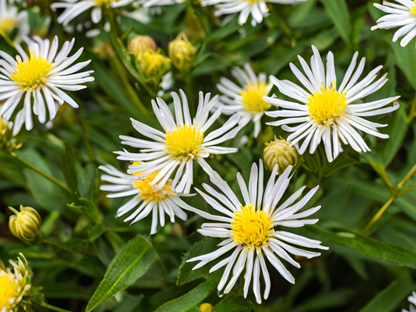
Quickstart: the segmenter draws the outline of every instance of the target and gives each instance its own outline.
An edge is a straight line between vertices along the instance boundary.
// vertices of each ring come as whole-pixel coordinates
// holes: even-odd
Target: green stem
[[[400,182],[397,186],[397,189],[400,190],[403,186],[411,177],[416,171],[416,166],[415,164],[412,168]]]
[[[36,303],[41,306],[49,309],[53,311],[62,312],[72,312],[69,310],[61,309],[61,308],[50,305],[46,303]]]
[[[399,193],[398,196],[398,197],[402,196],[412,189],[416,187],[416,182],[404,190]]]
[[[15,48],[13,41],[12,41],[4,31],[0,29],[0,34],[4,39],[11,47]]]
[[[46,178],[54,183],[67,191],[72,195],[74,195],[74,193],[66,186],[54,178],[45,173],[39,169],[35,167],[31,164],[13,152],[12,151],[11,156],[12,156],[30,168]]]
[[[73,252],[81,254],[85,256],[93,257],[94,255],[91,253],[86,252],[79,249],[62,244],[57,242],[51,241],[44,239],[42,239],[42,242],[45,244],[56,247],[62,249],[66,251]]]
[[[383,214],[391,204],[394,201],[395,197],[396,196],[392,195],[391,196],[389,199],[382,207],[377,213],[370,221],[361,232],[361,233],[365,233],[371,228],[374,223],[376,223]]]
[[[407,124],[410,124],[415,116],[416,116],[416,94],[412,102],[412,106],[411,106],[409,114],[407,120]]]
[[[78,110],[75,110],[75,115],[77,120],[81,127],[82,131],[82,135],[83,137],[88,150],[89,157],[91,162],[96,162],[95,156],[92,148],[91,143],[87,135],[87,132],[84,124],[79,114]]]

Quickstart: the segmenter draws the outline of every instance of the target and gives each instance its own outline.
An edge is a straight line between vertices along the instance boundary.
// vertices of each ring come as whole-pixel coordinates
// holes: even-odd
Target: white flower
[[[199,93],[199,103],[196,109],[196,117],[191,120],[187,98],[184,92],[180,90],[182,102],[177,93],[171,92],[174,102],[175,119],[166,103],[161,99],[152,100],[152,104],[155,115],[165,132],[162,132],[133,119],[131,119],[134,128],[140,133],[153,141],[145,140],[121,135],[122,144],[141,149],[139,153],[131,153],[127,151],[117,152],[119,160],[136,161],[142,163],[130,165],[128,173],[139,173],[138,177],[145,177],[157,170],[161,170],[149,184],[158,185],[160,189],[176,171],[172,184],[176,192],[188,194],[193,182],[193,164],[194,160],[209,174],[212,170],[204,158],[217,154],[227,154],[237,152],[237,148],[231,148],[216,146],[234,137],[240,129],[237,125],[239,116],[233,116],[221,127],[207,134],[205,134],[221,114],[221,108],[217,109],[210,117],[209,111],[217,104],[218,95],[210,100],[210,92],[204,96],[202,92]]]
[[[57,18],[57,21],[65,26],[70,22],[76,17],[88,10],[92,8],[91,15],[91,19],[93,23],[99,23],[102,17],[102,7],[105,6],[108,8],[119,8],[128,5],[136,0],[62,0],[65,2],[55,2],[50,5],[51,9],[55,10],[59,8],[65,8],[64,12]]]
[[[416,35],[416,2],[409,0],[392,0],[398,3],[387,2],[389,1],[383,1],[383,4],[374,3],[374,6],[387,14],[377,20],[377,25],[371,27],[371,31],[378,29],[388,29],[400,27],[400,29],[396,31],[393,37],[392,41],[395,42],[401,37],[403,37],[400,43],[402,47],[406,46]]]
[[[206,6],[215,5],[216,9],[214,13],[215,16],[219,16],[229,14],[240,13],[238,20],[239,25],[244,25],[247,21],[250,13],[253,17],[251,21],[252,26],[256,26],[257,24],[262,22],[263,18],[268,16],[268,12],[269,10],[266,3],[291,4],[295,4],[307,1],[307,0],[242,0],[201,0],[201,6]]]
[[[361,135],[356,129],[383,139],[388,139],[388,135],[380,133],[377,128],[388,126],[366,120],[362,117],[374,116],[389,113],[399,108],[399,104],[396,101],[393,107],[382,108],[390,103],[397,100],[399,96],[358,104],[353,103],[381,89],[387,81],[387,73],[374,82],[377,75],[381,70],[383,66],[378,66],[359,82],[357,82],[363,72],[366,58],[362,58],[354,73],[357,61],[358,51],[354,55],[352,61],[341,83],[338,87],[335,72],[334,57],[331,51],[327,56],[326,71],[320,55],[316,47],[312,46],[313,54],[310,68],[302,57],[298,56],[306,77],[292,62],[290,66],[293,73],[303,85],[303,88],[290,81],[284,80],[279,80],[272,76],[270,78],[277,87],[281,93],[297,101],[293,102],[270,97],[265,97],[265,101],[284,109],[265,113],[269,116],[286,118],[268,124],[274,126],[282,126],[283,131],[294,132],[288,136],[287,140],[294,144],[303,140],[298,153],[303,154],[309,145],[309,152],[313,154],[322,140],[323,142],[327,158],[330,163],[337,157],[342,150],[340,141],[351,146],[356,152],[366,152],[370,150]],[[294,127],[289,127],[288,124],[300,124]]]
[[[113,192],[107,195],[108,198],[133,197],[117,210],[117,217],[122,216],[131,211],[135,210],[129,217],[124,220],[125,222],[132,221],[134,223],[146,217],[152,212],[151,235],[157,232],[158,219],[162,228],[165,224],[165,212],[169,217],[171,222],[175,223],[175,215],[186,222],[187,214],[180,208],[186,205],[177,193],[172,190],[169,181],[159,189],[149,184],[160,171],[160,170],[154,172],[145,179],[140,179],[138,174],[131,175],[123,173],[112,166],[107,165],[98,167],[106,173],[100,178],[115,185],[103,185],[99,188],[103,191]]]
[[[197,190],[210,205],[223,215],[213,215],[187,206],[186,209],[194,211],[207,219],[214,221],[214,223],[204,223],[199,231],[203,236],[218,237],[225,239],[219,244],[219,249],[213,252],[190,259],[186,262],[200,261],[193,269],[197,269],[214,260],[232,250],[231,255],[219,262],[210,269],[210,273],[226,266],[218,287],[218,292],[229,293],[245,268],[244,296],[246,297],[252,280],[253,290],[257,302],[261,304],[260,279],[261,273],[265,284],[264,299],[268,298],[270,292],[271,282],[266,263],[266,258],[285,279],[291,283],[296,282],[294,278],[278,258],[281,258],[297,268],[301,267],[289,254],[310,258],[320,256],[319,252],[314,252],[295,247],[293,245],[309,248],[326,249],[319,241],[306,238],[283,230],[283,227],[295,228],[316,223],[319,219],[304,219],[319,210],[320,206],[298,213],[307,203],[318,190],[318,186],[311,190],[302,199],[298,200],[306,186],[302,187],[277,208],[276,207],[289,185],[292,166],[288,167],[276,181],[278,166],[275,166],[264,191],[263,181],[264,171],[262,162],[260,160],[260,171],[255,163],[252,165],[250,179],[247,187],[241,175],[237,173],[237,179],[244,201],[243,205],[227,184],[216,172],[211,176],[211,180],[217,187],[218,191],[208,185],[203,185],[209,195],[201,191]],[[274,229],[277,225],[279,230]]]
[[[155,7],[171,5],[178,4],[185,2],[187,0],[139,0],[140,4],[142,4],[144,8],[145,7]]]
[[[49,120],[54,119],[59,106],[66,102],[76,109],[79,105],[62,90],[75,91],[86,88],[82,83],[93,81],[95,78],[88,76],[94,71],[87,71],[74,74],[89,64],[90,60],[71,66],[82,54],[83,48],[79,49],[74,55],[68,57],[76,39],[65,42],[58,54],[58,37],[55,36],[51,46],[48,39],[43,40],[35,35],[34,40],[25,37],[24,39],[28,45],[29,55],[17,43],[16,48],[20,55],[16,55],[16,60],[5,52],[0,51],[0,70],[0,100],[6,100],[0,109],[0,114],[5,120],[9,120],[23,98],[23,108],[16,114],[13,133],[18,134],[24,122],[29,131],[33,128],[32,113],[32,104],[34,114],[38,116],[40,122],[44,124],[47,120],[47,109],[49,112]]]
[[[261,119],[265,111],[271,107],[271,104],[264,101],[263,97],[268,96],[273,85],[271,82],[267,82],[266,74],[260,73],[257,77],[249,64],[248,63],[244,65],[244,70],[240,68],[234,68],[231,72],[234,78],[238,81],[240,85],[238,85],[228,79],[229,78],[222,77],[217,85],[218,90],[224,94],[220,98],[220,102],[224,104],[223,109],[223,113],[229,115],[236,113],[240,116],[239,124],[243,127],[253,120],[255,126],[254,131],[254,136],[256,139],[261,129]]]
[[[408,311],[404,309],[402,309],[402,312],[416,312],[416,291],[414,291],[411,296],[408,297],[408,300],[410,304],[409,309],[409,311]]]
[[[30,32],[30,29],[28,21],[28,12],[24,10],[25,11],[18,12],[18,8],[14,5],[12,0],[8,5],[7,0],[0,0],[0,35],[3,33],[8,34],[15,29],[19,30],[18,31],[17,38],[15,39],[19,40]]]

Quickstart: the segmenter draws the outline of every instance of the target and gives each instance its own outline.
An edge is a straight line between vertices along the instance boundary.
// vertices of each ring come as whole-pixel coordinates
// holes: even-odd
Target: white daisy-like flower
[[[107,174],[101,175],[101,180],[112,183],[114,185],[101,185],[100,189],[111,193],[106,196],[109,198],[133,197],[118,209],[117,214],[117,218],[133,210],[135,211],[123,221],[134,223],[146,217],[152,212],[151,234],[157,233],[158,218],[161,227],[165,226],[165,212],[169,217],[171,222],[175,223],[175,216],[185,221],[187,220],[187,215],[182,209],[185,205],[179,194],[175,193],[171,188],[170,179],[160,188],[149,184],[160,171],[160,170],[154,172],[144,179],[140,179],[138,174],[125,174],[112,166],[108,165],[98,167]]]
[[[416,291],[415,291],[411,294],[412,295],[408,297],[408,300],[410,304],[409,309],[409,311],[408,311],[404,309],[402,309],[402,312],[416,312]]]
[[[243,26],[247,21],[251,13],[252,18],[251,22],[252,26],[255,26],[263,21],[263,18],[268,16],[268,10],[267,3],[288,4],[293,4],[302,3],[308,0],[201,0],[201,6],[208,6],[215,5],[216,9],[214,13],[215,16],[219,16],[223,15],[239,13],[238,23]]]
[[[66,102],[76,109],[79,105],[62,90],[77,91],[87,87],[81,84],[95,80],[89,75],[94,71],[76,72],[88,65],[90,61],[82,62],[72,65],[82,54],[83,48],[79,49],[73,56],[68,56],[73,47],[75,40],[65,42],[58,54],[58,37],[55,37],[51,45],[48,39],[43,40],[36,36],[32,39],[24,38],[28,46],[29,56],[19,44],[15,46],[20,55],[16,55],[16,59],[1,50],[0,53],[0,77],[0,100],[6,100],[0,109],[0,114],[5,120],[9,120],[23,98],[23,107],[16,115],[14,123],[13,134],[17,134],[25,122],[27,131],[33,129],[32,112],[32,104],[34,114],[38,116],[39,121],[44,124],[47,120],[47,109],[49,113],[49,121],[55,118],[59,106]]]
[[[50,6],[52,10],[63,8],[65,9],[63,13],[57,18],[57,21],[65,26],[69,23],[75,18],[86,11],[92,8],[91,15],[91,19],[93,23],[97,23],[101,21],[102,15],[102,9],[104,6],[108,8],[118,8],[126,6],[132,3],[137,0],[63,0],[63,2],[60,1],[52,3]]]
[[[187,0],[139,0],[139,3],[143,5],[143,7],[153,7],[166,6],[170,5],[179,4],[184,2]]]
[[[263,97],[268,96],[273,85],[271,82],[267,82],[266,74],[260,73],[257,77],[250,65],[247,62],[244,66],[244,70],[240,68],[234,68],[231,72],[232,76],[238,81],[239,85],[236,84],[227,78],[222,77],[217,85],[218,90],[224,94],[220,97],[220,101],[223,105],[222,113],[228,115],[236,114],[240,116],[239,124],[243,127],[251,121],[255,124],[254,133],[254,137],[257,138],[261,129],[261,119],[265,111],[271,107],[271,104],[264,101]]]
[[[18,35],[17,33],[16,41],[20,40],[22,37],[27,35],[30,31],[30,27],[28,21],[28,12],[24,10],[18,13],[18,7],[14,5],[13,1],[7,2],[7,0],[0,0],[0,36],[3,33],[7,35],[16,28],[18,31]]]
[[[23,298],[27,294],[31,287],[31,278],[29,274],[28,263],[24,256],[20,252],[17,263],[11,260],[9,260],[11,267],[7,267],[6,272],[0,268],[0,306],[1,312],[13,312],[19,304]]]
[[[291,81],[281,80],[271,76],[271,80],[278,88],[281,93],[297,101],[293,102],[265,96],[265,101],[284,109],[265,113],[272,117],[283,117],[285,118],[268,124],[274,126],[281,126],[284,131],[293,132],[287,138],[293,145],[303,140],[298,153],[303,154],[308,146],[311,154],[315,152],[319,144],[323,141],[327,158],[330,163],[342,152],[341,141],[346,145],[350,145],[356,152],[366,152],[370,150],[359,132],[361,131],[380,138],[387,139],[389,135],[380,133],[377,128],[388,126],[367,120],[363,117],[380,115],[392,112],[400,107],[396,101],[399,96],[382,99],[366,103],[354,104],[356,102],[382,88],[387,81],[387,72],[379,80],[374,81],[381,70],[381,65],[372,70],[367,76],[358,82],[365,66],[365,58],[362,58],[356,69],[358,51],[354,55],[352,61],[340,85],[337,87],[333,52],[327,53],[326,68],[316,47],[312,46],[313,54],[310,68],[302,57],[298,57],[306,76],[291,62],[290,67],[293,73],[301,83],[303,87],[297,85]],[[384,107],[392,102],[396,103],[391,107]],[[290,128],[288,124],[300,124]]]
[[[264,171],[262,162],[260,160],[260,171],[255,163],[252,165],[250,179],[247,187],[241,175],[237,173],[237,179],[244,202],[240,201],[226,182],[216,172],[211,176],[211,180],[217,187],[218,191],[208,185],[203,185],[209,195],[201,191],[197,190],[208,203],[222,215],[213,215],[191,207],[184,208],[194,211],[203,217],[214,222],[202,224],[202,229],[198,230],[204,236],[224,238],[216,251],[190,259],[186,262],[200,261],[193,269],[197,269],[231,251],[231,254],[210,269],[210,273],[226,266],[218,287],[218,292],[229,293],[245,268],[244,296],[247,296],[251,281],[256,301],[260,304],[262,300],[260,288],[260,278],[262,274],[265,284],[264,299],[268,298],[271,286],[271,281],[266,263],[267,259],[285,279],[293,284],[296,280],[283,264],[279,258],[298,268],[301,266],[288,254],[310,258],[320,256],[320,252],[314,252],[294,246],[325,250],[329,248],[320,245],[320,241],[314,240],[282,230],[284,227],[293,228],[301,227],[307,224],[315,224],[319,219],[304,219],[319,210],[320,206],[312,208],[299,212],[318,190],[318,186],[307,193],[302,199],[298,200],[306,186],[302,187],[276,208],[279,202],[289,185],[292,166],[288,167],[276,181],[278,166],[274,167],[272,174],[264,190],[263,181]]]
[[[189,194],[193,179],[193,162],[195,161],[209,174],[212,170],[205,160],[209,155],[236,153],[238,148],[221,147],[217,145],[235,137],[241,127],[237,125],[239,117],[235,115],[228,119],[223,126],[207,134],[208,130],[221,114],[221,108],[217,109],[210,117],[210,112],[217,103],[219,96],[210,99],[210,92],[204,96],[202,92],[199,93],[199,103],[196,110],[196,116],[191,120],[187,98],[184,92],[180,90],[181,100],[176,92],[171,92],[174,102],[175,119],[167,104],[160,98],[152,101],[153,110],[164,131],[162,132],[131,118],[134,129],[152,141],[121,135],[122,144],[141,149],[139,153],[131,153],[127,151],[116,152],[119,160],[135,161],[140,163],[130,165],[128,173],[138,173],[138,177],[145,178],[157,170],[161,170],[149,184],[162,188],[173,174],[172,188],[178,193]]]
[[[403,38],[400,43],[402,47],[406,46],[416,35],[416,1],[408,0],[392,0],[398,3],[383,1],[383,4],[374,3],[374,6],[387,14],[376,21],[377,25],[371,27],[371,31],[378,29],[389,29],[401,27],[395,33],[392,40],[395,43],[400,37],[404,37]]]

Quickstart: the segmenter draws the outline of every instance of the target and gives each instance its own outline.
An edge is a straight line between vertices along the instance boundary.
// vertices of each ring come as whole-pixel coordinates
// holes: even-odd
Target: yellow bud
[[[278,164],[278,172],[281,173],[290,165],[296,166],[298,162],[298,153],[295,147],[292,146],[291,143],[283,139],[277,139],[275,136],[275,140],[265,144],[266,146],[264,150],[264,161],[267,168],[272,171],[275,165]]]
[[[144,78],[155,85],[160,83],[163,75],[169,71],[171,67],[171,60],[160,53],[160,51],[155,52],[154,50],[149,49],[144,52],[139,54],[137,57],[138,62],[141,68]]]
[[[21,205],[20,208],[20,212],[12,207],[8,208],[13,211],[15,215],[10,216],[9,223],[9,228],[11,233],[16,237],[28,244],[32,242],[41,235],[41,228],[40,230],[41,222],[41,218],[37,211],[33,208],[29,207],[25,207]]]
[[[183,33],[178,36],[178,38],[172,41],[168,45],[168,52],[169,56],[172,60],[173,65],[181,72],[184,73],[188,72],[190,69],[196,53],[196,50],[189,41]]]
[[[9,153],[13,151],[14,150],[18,149],[23,145],[20,143],[16,143],[16,140],[12,133],[12,123],[4,120],[0,117],[0,148]]]
[[[214,308],[211,304],[207,303],[203,303],[203,305],[202,303],[199,309],[199,312],[214,312]]]
[[[129,42],[128,47],[128,51],[133,54],[137,55],[146,51],[150,49],[151,50],[155,51],[157,50],[157,46],[154,40],[154,39],[149,36],[134,36]]]

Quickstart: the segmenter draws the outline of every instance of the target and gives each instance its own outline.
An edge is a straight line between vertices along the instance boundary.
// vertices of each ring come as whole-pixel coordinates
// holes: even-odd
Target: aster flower
[[[236,113],[240,118],[239,124],[243,127],[251,121],[254,121],[254,136],[256,139],[261,129],[261,119],[265,111],[271,107],[271,104],[264,101],[263,97],[268,96],[273,85],[271,82],[267,82],[266,74],[261,73],[257,76],[252,69],[250,65],[247,62],[244,66],[244,70],[240,68],[234,68],[231,72],[232,76],[238,81],[239,85],[236,84],[227,78],[222,77],[217,85],[218,90],[224,94],[220,97],[220,101],[223,105],[223,113],[229,115]]]
[[[79,105],[62,90],[75,91],[87,88],[81,84],[95,80],[89,75],[94,71],[87,71],[74,74],[89,64],[90,60],[70,66],[82,55],[83,48],[79,49],[74,55],[67,57],[73,47],[75,40],[65,42],[58,54],[58,37],[55,36],[51,46],[49,39],[42,39],[35,36],[34,40],[24,38],[28,46],[29,56],[17,43],[16,48],[20,55],[16,55],[16,60],[5,52],[0,51],[0,71],[0,100],[6,100],[0,109],[0,116],[8,121],[23,99],[23,108],[17,112],[14,123],[13,134],[17,134],[25,122],[27,130],[31,130],[33,126],[32,115],[32,104],[34,114],[38,116],[39,121],[44,124],[47,120],[47,109],[49,112],[49,119],[53,120],[56,115],[59,106],[66,102],[76,109]]]
[[[263,17],[267,17],[269,10],[266,3],[289,4],[295,4],[307,1],[308,0],[201,0],[201,6],[205,6],[216,5],[216,10],[214,13],[215,16],[219,16],[229,14],[240,13],[238,20],[239,25],[244,25],[247,21],[250,14],[252,15],[251,26],[255,26],[263,21]]]
[[[100,190],[112,192],[106,196],[109,198],[133,197],[118,209],[117,213],[117,217],[122,216],[133,210],[135,211],[123,221],[127,222],[131,221],[132,224],[146,217],[152,212],[151,235],[157,232],[158,217],[162,228],[165,224],[165,212],[169,217],[173,224],[176,216],[185,221],[187,220],[187,214],[181,209],[185,204],[180,197],[180,195],[174,192],[171,187],[171,182],[169,179],[161,188],[150,184],[150,183],[161,170],[157,170],[144,179],[140,179],[138,174],[126,174],[118,170],[112,166],[108,165],[98,167],[106,173],[101,176],[102,181],[110,182],[113,185],[101,185]]]
[[[29,272],[28,265],[27,261],[21,252],[16,264],[14,261],[8,260],[12,268],[8,267],[5,271],[0,268],[0,289],[2,290],[0,293],[0,306],[1,312],[13,312],[22,300],[24,296],[26,296],[31,288],[31,278]]]
[[[404,37],[403,38],[400,43],[402,47],[406,46],[416,35],[416,2],[409,0],[393,0],[394,2],[383,1],[383,4],[374,3],[374,6],[387,14],[376,21],[377,25],[371,27],[371,31],[378,29],[389,29],[401,27],[395,33],[392,40],[395,43],[400,37]]]
[[[161,170],[150,182],[151,186],[163,187],[173,174],[172,188],[177,192],[188,194],[193,182],[193,162],[195,161],[209,174],[212,170],[204,158],[217,154],[227,154],[236,152],[237,148],[220,147],[216,146],[232,138],[239,132],[238,121],[238,116],[233,116],[221,127],[207,134],[208,130],[221,114],[221,108],[217,109],[210,117],[209,112],[218,103],[218,95],[210,99],[210,92],[204,96],[202,92],[199,93],[199,103],[196,111],[196,115],[192,120],[189,111],[188,101],[184,92],[180,90],[181,100],[176,92],[171,92],[174,102],[175,119],[166,103],[161,99],[152,100],[153,110],[164,131],[164,133],[131,118],[133,126],[139,133],[153,141],[121,135],[122,144],[141,149],[139,153],[131,153],[127,151],[116,152],[118,159],[123,160],[141,162],[137,164],[130,165],[128,173],[137,173],[140,178],[145,178],[155,171]]]
[[[284,130],[293,133],[288,136],[287,140],[294,144],[303,140],[298,153],[303,154],[308,146],[311,154],[315,152],[319,144],[323,141],[327,158],[330,163],[342,152],[341,141],[346,145],[350,145],[356,152],[366,152],[370,150],[359,132],[361,131],[380,138],[387,139],[389,135],[380,133],[377,128],[388,126],[367,120],[363,117],[380,115],[392,112],[400,107],[396,101],[392,107],[384,107],[397,100],[399,96],[387,98],[365,103],[356,104],[354,103],[382,88],[387,81],[387,73],[375,81],[377,75],[381,70],[383,66],[378,66],[374,69],[364,78],[358,82],[365,66],[365,58],[362,58],[356,69],[358,51],[354,55],[352,61],[340,85],[337,85],[333,52],[328,53],[325,72],[324,64],[316,47],[312,46],[313,54],[310,68],[302,57],[298,57],[306,76],[294,65],[290,64],[291,70],[301,83],[303,88],[290,81],[277,79],[273,76],[269,77],[282,93],[298,102],[288,101],[270,97],[265,97],[265,101],[284,109],[265,113],[272,117],[284,117],[284,119],[268,123],[268,125],[279,126]],[[299,124],[289,128],[288,124]]]
[[[20,40],[24,36],[28,34],[30,30],[28,19],[28,15],[27,11],[18,12],[18,8],[13,4],[13,0],[9,2],[11,3],[7,3],[7,0],[0,0],[0,35],[8,34],[15,29],[19,30],[18,31],[17,38],[15,39]]]
[[[415,291],[411,294],[412,295],[408,297],[408,300],[410,304],[409,309],[409,311],[408,311],[404,309],[402,309],[402,312],[416,312],[416,291]]]
[[[285,227],[294,228],[316,223],[319,219],[304,219],[319,210],[320,206],[312,208],[299,212],[318,190],[318,186],[307,193],[302,199],[298,200],[306,186],[302,187],[276,208],[289,184],[292,166],[288,167],[276,181],[278,166],[275,166],[264,191],[263,181],[264,171],[262,162],[260,160],[260,171],[255,163],[252,165],[250,179],[247,187],[240,173],[237,174],[237,179],[244,202],[240,201],[226,182],[215,172],[211,177],[211,181],[218,187],[218,191],[208,185],[203,185],[208,194],[197,190],[208,203],[222,215],[214,215],[195,209],[194,211],[214,223],[204,223],[198,232],[205,236],[224,238],[216,251],[190,259],[186,262],[200,261],[193,269],[197,269],[225,254],[231,252],[231,254],[210,269],[210,273],[224,267],[224,272],[218,286],[218,292],[229,293],[245,268],[244,296],[247,296],[251,281],[257,303],[261,304],[260,277],[262,274],[265,284],[264,299],[268,298],[271,286],[270,276],[266,264],[266,259],[289,283],[294,283],[295,279],[283,264],[279,257],[297,268],[301,267],[289,254],[310,258],[317,256],[321,253],[305,250],[295,246],[317,249],[329,249],[320,245],[321,242],[282,230]],[[192,206],[186,209],[192,210]]]
[[[123,7],[130,4],[136,0],[63,0],[63,2],[55,2],[50,5],[51,9],[54,10],[61,8],[65,9],[63,13],[57,18],[57,21],[65,26],[75,18],[86,11],[92,8],[91,15],[91,19],[93,23],[97,23],[101,21],[102,15],[102,9],[104,6],[108,8],[118,8]]]
[[[139,0],[139,3],[143,5],[143,7],[155,7],[171,5],[178,4],[185,2],[187,0]]]

